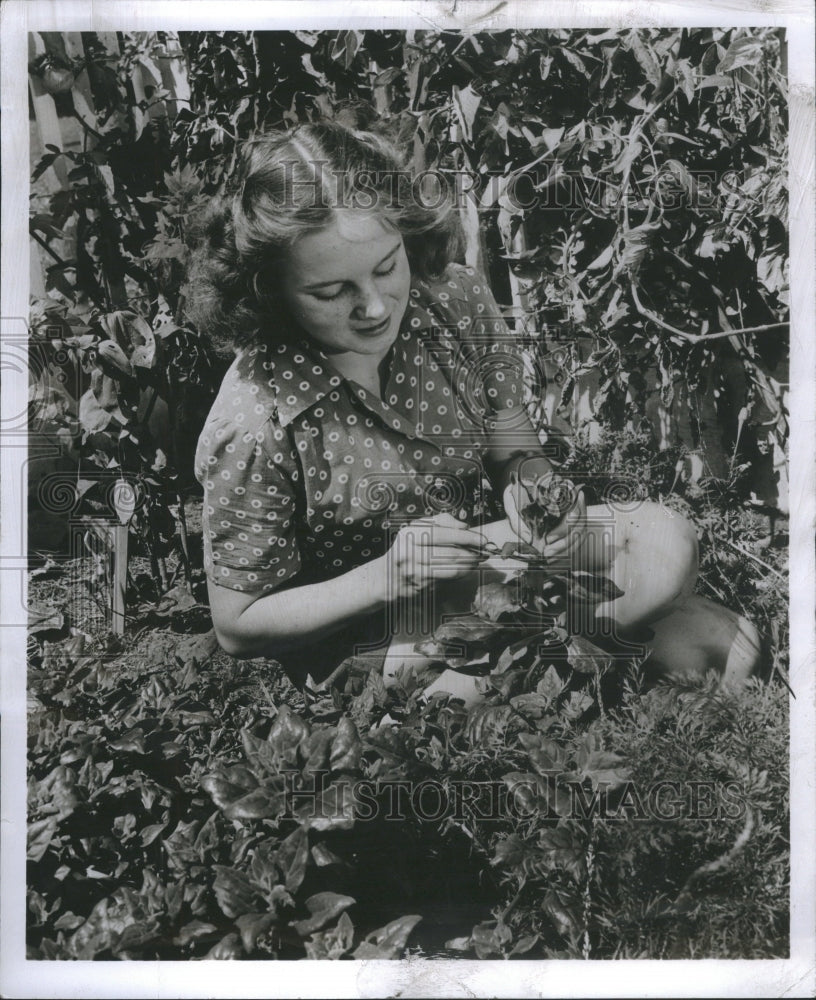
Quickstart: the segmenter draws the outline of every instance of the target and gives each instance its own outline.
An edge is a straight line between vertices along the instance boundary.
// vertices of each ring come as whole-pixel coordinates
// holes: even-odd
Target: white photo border
[[[28,312],[28,190],[27,33],[32,30],[96,31],[177,29],[402,29],[428,26],[475,30],[529,27],[775,26],[787,29],[789,50],[791,327],[790,543],[791,701],[791,958],[784,960],[616,961],[526,961],[410,960],[391,962],[77,962],[25,961],[26,677],[26,573],[25,434],[8,432],[26,411],[28,389],[25,356],[4,357],[0,401],[0,569],[0,707],[2,711],[2,839],[0,843],[0,993],[5,997],[417,997],[812,996],[816,990],[816,887],[814,872],[816,832],[816,685],[814,530],[816,411],[816,283],[814,171],[814,9],[812,3],[781,0],[726,2],[528,2],[393,0],[193,2],[95,0],[6,0],[0,9],[2,132],[2,216],[0,346],[24,339]]]

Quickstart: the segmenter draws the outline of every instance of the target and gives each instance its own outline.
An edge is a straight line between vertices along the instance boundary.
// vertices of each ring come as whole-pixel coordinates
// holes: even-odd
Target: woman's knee
[[[739,685],[751,677],[765,678],[768,674],[770,665],[769,645],[759,631],[745,616],[739,616],[736,625],[736,630],[727,649],[722,677],[723,685]]]
[[[698,558],[696,530],[686,518],[656,503],[646,502],[632,512],[617,512],[615,519],[614,560],[611,568],[613,580],[624,594],[601,612],[612,616],[624,628],[645,624],[668,613],[674,604],[693,592],[697,574]]]

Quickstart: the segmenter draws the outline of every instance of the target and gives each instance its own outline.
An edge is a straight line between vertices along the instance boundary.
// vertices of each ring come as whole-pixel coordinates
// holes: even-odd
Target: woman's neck
[[[390,348],[382,355],[365,355],[348,352],[330,356],[333,365],[342,376],[353,381],[381,399],[383,394],[388,372],[390,352]]]

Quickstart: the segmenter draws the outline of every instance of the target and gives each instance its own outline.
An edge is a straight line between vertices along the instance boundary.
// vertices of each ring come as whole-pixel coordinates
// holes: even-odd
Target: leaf
[[[469,711],[465,729],[465,738],[472,747],[504,737],[510,719],[514,713],[510,705],[477,704]]]
[[[175,941],[182,947],[200,938],[209,936],[216,932],[218,929],[214,924],[196,919],[186,924],[180,928],[179,933]]]
[[[538,838],[539,847],[547,859],[547,863],[553,868],[563,868],[580,878],[583,871],[584,861],[584,846],[580,838],[574,835],[570,827],[559,826],[553,829],[545,829],[540,832]]]
[[[575,69],[585,78],[589,76],[584,60],[575,52],[568,48],[560,45],[556,50],[556,55]]]
[[[309,855],[308,832],[303,826],[298,826],[281,844],[275,856],[275,860],[283,876],[286,889],[290,892],[295,892],[300,886],[304,878]]]
[[[520,664],[531,652],[532,643],[528,639],[523,639],[505,648],[500,655],[497,661],[494,673],[501,674],[509,670],[516,664]]]
[[[224,813],[229,819],[248,820],[269,818],[276,819],[285,812],[287,804],[287,797],[284,790],[266,785],[259,788],[237,799],[224,808]]]
[[[324,867],[334,864],[342,864],[342,859],[335,854],[323,843],[317,843],[311,849],[311,854],[315,864],[319,867]]]
[[[27,833],[27,857],[29,861],[37,862],[42,859],[53,839],[58,827],[58,820],[56,816],[51,816],[34,822],[29,825]]]
[[[137,947],[157,936],[158,922],[147,917],[141,897],[128,887],[121,887],[110,897],[105,897],[94,906],[88,918],[74,933],[66,944],[73,957],[83,960],[92,959],[107,950],[115,952],[128,947]]]
[[[627,38],[627,43],[644,72],[646,78],[653,87],[658,88],[662,78],[662,70],[655,54],[644,38],[640,29],[632,29]]]
[[[575,635],[570,638],[567,648],[567,658],[571,667],[579,673],[592,673],[606,669],[610,661],[610,656],[589,640],[581,636]]]
[[[333,737],[331,730],[324,728],[314,730],[302,740],[298,748],[298,756],[303,762],[302,769],[304,773],[315,772],[323,772],[328,770],[329,756],[329,747]]]
[[[181,611],[185,611],[196,606],[198,603],[195,598],[189,592],[184,585],[179,584],[164,593],[154,613],[163,618]]]
[[[109,339],[115,342],[124,354],[125,358],[129,358],[135,348],[141,346],[155,346],[155,340],[151,327],[144,318],[131,310],[117,310],[100,317],[99,321],[100,325],[107,334]]]
[[[717,74],[704,76],[696,85],[696,89],[705,89],[713,87],[727,89],[733,87],[734,83],[733,78]]]
[[[608,266],[612,259],[614,251],[614,245],[610,243],[587,267],[587,271],[599,271]]]
[[[714,259],[722,251],[726,251],[730,248],[729,227],[724,223],[720,222],[706,228],[703,233],[696,251],[697,257]]]
[[[322,927],[356,902],[353,897],[330,892],[321,892],[308,898],[305,902],[306,907],[310,914],[308,918],[292,922],[291,926],[302,938]]]
[[[532,816],[546,803],[547,793],[546,783],[536,774],[529,772],[512,771],[501,777],[513,799],[517,812],[522,816]]]
[[[568,719],[573,720],[578,718],[593,705],[593,698],[589,695],[583,692],[572,691],[567,702],[562,709],[563,715]]]
[[[129,379],[133,377],[133,369],[130,361],[118,343],[110,340],[103,340],[96,346],[98,359],[104,371],[116,380],[124,377]]]
[[[498,841],[493,856],[490,860],[490,864],[494,866],[500,866],[507,869],[519,866],[528,850],[527,845],[515,834],[511,834]]]
[[[384,86],[391,84],[403,74],[403,70],[398,67],[389,67],[381,72],[375,77],[373,87]]]
[[[146,847],[153,843],[161,833],[165,830],[168,825],[168,821],[165,822],[146,826],[141,830],[142,847]]]
[[[519,587],[517,581],[509,583],[494,582],[482,585],[477,590],[472,609],[475,614],[490,621],[497,622],[503,614],[512,614],[520,610],[521,606],[519,599]]]
[[[33,183],[39,179],[42,175],[54,162],[60,154],[58,151],[57,153],[44,154],[37,164],[32,174],[31,181]]]
[[[471,939],[477,955],[481,960],[503,955],[503,945],[508,944],[512,939],[512,932],[501,922],[488,921],[475,926],[471,934]]]
[[[566,763],[566,751],[553,740],[538,735],[538,746],[529,750],[529,757],[530,763],[537,773],[544,775],[563,773]]]
[[[307,823],[310,828],[318,831],[351,829],[354,825],[355,817],[355,801],[349,782],[344,781],[331,784],[323,793],[317,803],[307,802],[296,811],[302,822]]]
[[[125,957],[127,952],[142,949],[149,943],[161,937],[161,929],[159,920],[155,918],[134,922],[125,927],[118,939],[111,943],[111,950],[114,955]]]
[[[470,936],[463,936],[461,937],[453,938],[446,941],[444,946],[446,950],[458,952],[466,952],[470,950],[472,946],[472,940]]]
[[[651,246],[655,230],[659,228],[659,224],[643,224],[624,233],[624,246],[620,259],[619,266],[621,270],[626,271],[632,274],[636,273],[646,256]]]
[[[627,782],[631,776],[631,770],[625,766],[625,758],[614,753],[597,750],[591,753],[581,768],[582,773],[591,780],[594,789],[602,785],[612,788],[617,787]]]
[[[481,103],[481,97],[470,84],[466,88],[462,89],[455,85],[452,88],[452,101],[465,141],[469,143],[473,142],[473,125],[477,111]]]
[[[354,933],[354,925],[346,912],[344,912],[335,927],[312,935],[310,941],[304,943],[307,958],[337,960],[349,951],[353,943]]]
[[[559,933],[568,937],[578,933],[581,925],[579,920],[574,911],[574,907],[566,905],[555,891],[549,889],[542,901],[542,909],[549,917]]]
[[[756,67],[761,58],[764,46],[762,40],[756,38],[744,36],[733,41],[716,67],[716,73],[721,74],[746,66]]]
[[[293,712],[288,706],[284,705],[280,708],[269,733],[268,742],[279,756],[292,759],[292,753],[303,738],[310,734],[311,728],[305,721]]]
[[[233,932],[226,935],[204,956],[204,960],[233,960],[241,958],[243,953],[238,934]]]
[[[332,742],[329,758],[330,767],[332,771],[354,771],[359,770],[362,753],[362,745],[354,722],[344,715],[338,722],[335,736]]]
[[[510,698],[510,703],[515,710],[527,718],[536,719],[541,719],[546,715],[549,709],[550,700],[538,693],[524,693]]]
[[[66,911],[59,919],[54,922],[54,929],[71,931],[75,930],[84,923],[85,919],[75,914],[71,911]]]
[[[408,937],[416,925],[421,921],[422,917],[418,915],[407,915],[394,920],[370,934],[354,951],[353,956],[357,960],[378,959],[394,959],[400,956],[406,945]]]
[[[43,232],[47,237],[62,239],[67,235],[60,229],[54,225],[53,217],[47,214],[37,213],[30,218],[29,223],[29,230]],[[53,155],[44,157],[42,162],[49,159],[49,164],[55,159],[56,153]]]
[[[243,949],[247,954],[251,954],[256,948],[258,939],[266,934],[277,919],[274,913],[252,913],[239,916],[235,922],[240,932]]]
[[[236,869],[221,865],[214,865],[216,875],[213,887],[218,905],[227,917],[235,918],[247,913],[257,912],[262,901],[260,895],[243,872]]]
[[[757,276],[760,282],[771,292],[778,293],[789,286],[788,265],[788,257],[783,253],[770,251],[762,254],[757,260],[756,264]]]
[[[259,784],[257,777],[248,769],[239,765],[228,769],[221,769],[218,773],[206,776],[201,779],[201,785],[210,795],[217,806],[224,809],[250,791],[258,788]]]
[[[271,890],[280,885],[279,872],[280,867],[278,863],[273,840],[267,840],[256,846],[247,871],[248,876],[257,890],[267,895]]]
[[[114,418],[115,414],[106,410],[98,401],[91,387],[80,397],[78,413],[78,419],[83,431],[83,440],[86,440],[88,436],[105,430]]]
[[[109,744],[110,748],[125,753],[132,753],[143,755],[147,753],[144,741],[144,733],[143,729],[139,727],[135,727],[127,732],[123,737]]]
[[[611,579],[600,575],[582,571],[573,571],[570,575],[568,583],[570,599],[590,603],[610,601],[624,596],[624,592]]]
[[[677,62],[674,73],[675,79],[678,79],[684,94],[689,103],[694,99],[695,87],[695,78],[694,71],[686,58]]]
[[[452,618],[442,624],[434,633],[434,638],[439,642],[454,642],[462,640],[468,643],[478,643],[494,637],[504,630],[494,622],[487,622],[473,614],[464,614]]]
[[[50,604],[36,603],[30,603],[28,610],[28,630],[30,634],[35,635],[45,631],[59,630],[63,629],[65,622],[64,614],[57,608]]]
[[[253,768],[263,774],[272,775],[280,774],[280,770],[273,746],[267,741],[254,736],[249,730],[245,729],[241,734],[244,752],[248,761]]]
[[[520,937],[509,952],[508,957],[529,952],[540,939],[540,934],[534,934]]]
[[[538,683],[536,687],[536,692],[551,701],[555,700],[560,694],[564,686],[564,681],[562,681],[558,672],[554,665],[550,665],[542,678]]]
[[[531,558],[537,560],[540,556],[538,550],[528,543],[520,539],[504,543],[499,557],[503,560],[514,558],[528,560]]]

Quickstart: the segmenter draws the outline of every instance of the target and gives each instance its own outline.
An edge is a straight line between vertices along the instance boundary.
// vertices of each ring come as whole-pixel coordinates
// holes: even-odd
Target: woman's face
[[[300,238],[290,251],[283,270],[283,295],[290,312],[304,331],[329,354],[348,353],[384,357],[396,338],[409,296],[410,269],[402,237],[394,227],[373,212],[348,209],[335,213],[334,220],[328,227]]]

